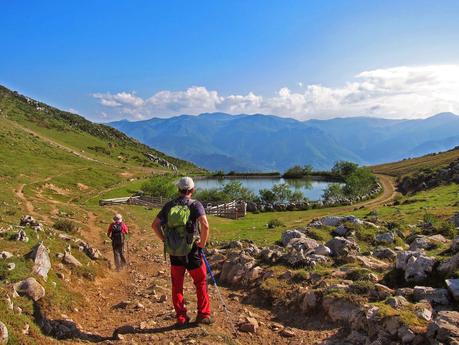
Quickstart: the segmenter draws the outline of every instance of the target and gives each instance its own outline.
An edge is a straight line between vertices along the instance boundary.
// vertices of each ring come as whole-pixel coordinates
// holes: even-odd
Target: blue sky
[[[459,56],[458,1],[232,1],[3,1],[0,13],[0,83],[28,95],[64,109],[72,109],[91,119],[102,121],[121,118],[134,119],[209,111],[245,112],[249,113],[262,112],[304,119],[359,115],[394,117],[423,117],[437,111],[459,111],[459,104],[455,100],[459,87]]]

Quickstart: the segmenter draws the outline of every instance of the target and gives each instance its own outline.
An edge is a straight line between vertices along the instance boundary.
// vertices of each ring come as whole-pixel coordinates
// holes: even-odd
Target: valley
[[[229,310],[226,316],[213,285],[208,284],[216,323],[210,327],[194,325],[180,331],[173,327],[175,321],[170,296],[169,264],[164,261],[162,247],[153,235],[150,225],[158,210],[129,205],[100,207],[97,200],[134,193],[148,177],[162,174],[199,175],[205,172],[195,165],[163,154],[104,126],[88,123],[75,116],[41,104],[6,90],[0,89],[0,155],[0,251],[11,253],[0,260],[1,321],[8,328],[9,344],[97,343],[110,344],[359,344],[382,342],[389,344],[406,343],[420,344],[428,338],[445,342],[459,335],[437,320],[440,316],[450,325],[454,324],[455,297],[446,287],[445,279],[457,279],[454,245],[458,230],[450,221],[458,211],[459,184],[447,182],[418,192],[402,195],[395,190],[400,179],[426,168],[435,169],[447,166],[459,158],[458,150],[372,167],[383,187],[383,192],[373,199],[347,206],[286,212],[250,213],[239,221],[210,216],[211,240],[208,255]],[[120,212],[130,228],[128,248],[129,266],[120,273],[113,270],[111,246],[105,234],[114,212]],[[35,262],[25,255],[41,243],[48,249],[51,266],[46,279],[32,272]],[[44,288],[45,294],[35,302],[22,292],[15,297],[15,284],[31,276]],[[427,276],[411,277],[409,263],[400,264],[404,256],[416,256],[427,263],[414,268]],[[196,302],[191,281],[188,275],[185,290],[188,305],[191,313]],[[41,226],[18,224],[24,215],[31,215]],[[145,155],[146,151],[178,167],[178,172],[161,160],[151,162]],[[267,225],[274,218],[282,224],[268,230]],[[69,253],[80,265],[65,260],[64,253]],[[101,255],[94,256],[87,248],[97,249]],[[18,240],[21,230],[29,241]],[[426,287],[420,293],[415,286]]]

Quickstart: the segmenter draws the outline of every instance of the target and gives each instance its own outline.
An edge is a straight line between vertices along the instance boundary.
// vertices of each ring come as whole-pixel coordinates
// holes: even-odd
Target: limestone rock
[[[400,306],[404,306],[409,305],[409,302],[402,296],[393,296],[395,297],[390,297],[386,300],[386,304],[390,305],[392,308],[396,309],[402,307]]]
[[[69,265],[77,267],[81,267],[82,265],[73,255],[68,252],[65,252],[63,259],[63,262]]]
[[[43,286],[39,283],[38,283],[36,279],[32,277],[30,277],[14,285],[14,288],[17,293],[22,296],[26,296],[30,297],[33,301],[37,301],[44,297],[45,295],[45,290]]]
[[[395,251],[389,248],[383,247],[377,247],[375,250],[373,255],[377,258],[380,259],[384,259],[391,260],[395,259],[397,254],[396,253]]]
[[[259,325],[258,321],[255,318],[251,317],[246,317],[244,322],[242,322],[239,326],[239,330],[242,332],[252,333],[256,333],[257,329],[258,329]]]
[[[393,233],[391,232],[387,232],[385,233],[379,234],[375,236],[375,242],[378,244],[391,244],[395,241],[395,237]]]
[[[281,237],[281,239],[282,245],[286,247],[293,239],[300,238],[305,238],[306,236],[303,232],[299,232],[301,231],[294,229],[296,230],[289,230],[283,233]]]
[[[434,266],[436,262],[436,259],[425,255],[420,252],[406,251],[401,252],[397,253],[396,264],[396,268],[405,271],[404,277],[407,282],[411,282],[415,283],[424,281],[432,271]]]
[[[12,257],[13,255],[12,253],[5,251],[1,251],[0,254],[0,258],[3,259],[8,259]]]
[[[450,258],[440,263],[440,264],[437,269],[439,272],[445,275],[451,275],[455,270],[459,268],[459,253],[456,254]]]
[[[435,305],[446,305],[450,304],[450,302],[447,289],[421,286],[415,286],[413,292],[413,297],[414,301],[419,301],[426,300]]]
[[[12,262],[10,263],[8,263],[7,266],[7,270],[10,271],[14,270],[16,268],[16,264]]]
[[[9,335],[8,334],[8,330],[6,326],[3,322],[0,321],[0,344],[2,345],[6,345],[8,342]]]
[[[435,248],[436,244],[429,237],[422,235],[417,235],[414,239],[410,244],[409,250],[412,251],[418,251],[423,249],[425,250],[429,250],[433,248]]]
[[[362,266],[371,270],[379,271],[383,271],[387,270],[390,266],[387,262],[379,260],[370,256],[355,256],[356,261],[362,265],[360,266]]]
[[[29,237],[28,239],[26,232],[22,229],[20,230],[19,230],[15,237],[16,241],[20,241],[27,242],[29,241]]]
[[[319,246],[318,242],[313,239],[305,237],[300,237],[302,238],[295,238],[290,241],[287,247],[291,247],[296,249],[297,250],[302,250],[307,251],[312,250]]]
[[[428,329],[428,333],[429,338],[435,339],[440,342],[449,343],[450,338],[459,338],[459,312],[455,311],[439,311],[436,318],[435,318],[434,322],[430,323]]]
[[[319,245],[315,248],[314,249],[314,254],[318,255],[327,256],[331,255],[331,249],[324,245]]]
[[[327,242],[326,245],[331,251],[332,256],[339,257],[345,257],[349,255],[356,255],[360,250],[358,244],[354,241],[350,239],[347,239],[343,237],[335,237]]]
[[[459,236],[457,236],[452,240],[451,249],[454,254],[455,253],[459,252]]]
[[[446,279],[445,282],[449,291],[453,297],[455,301],[459,301],[459,279]]]
[[[51,267],[51,264],[47,248],[41,243],[39,245],[35,246],[30,255],[31,259],[34,260],[34,265],[32,269],[32,272],[42,277],[46,282],[48,274]]]

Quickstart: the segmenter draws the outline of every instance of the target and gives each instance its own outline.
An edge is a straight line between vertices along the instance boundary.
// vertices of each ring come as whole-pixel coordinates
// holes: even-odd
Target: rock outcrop
[[[45,290],[43,286],[34,278],[30,277],[14,285],[14,288],[17,294],[21,296],[26,296],[30,298],[35,302],[39,300],[45,296]]]
[[[42,277],[46,281],[48,277],[48,273],[51,267],[51,264],[47,248],[41,243],[39,245],[35,246],[29,256],[34,262],[34,265],[32,269],[32,272]]]

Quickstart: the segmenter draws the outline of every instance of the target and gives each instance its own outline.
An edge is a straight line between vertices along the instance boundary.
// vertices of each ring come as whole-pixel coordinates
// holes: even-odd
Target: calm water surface
[[[229,178],[224,179],[214,178],[206,178],[204,179],[200,179],[195,181],[197,189],[203,189],[220,188],[226,183],[232,181],[237,181],[241,182],[243,186],[247,188],[256,194],[262,189],[271,189],[275,184],[284,183],[289,184],[292,190],[300,190],[306,198],[313,201],[321,200],[323,192],[332,182],[316,181],[309,179],[294,179],[272,178]]]

